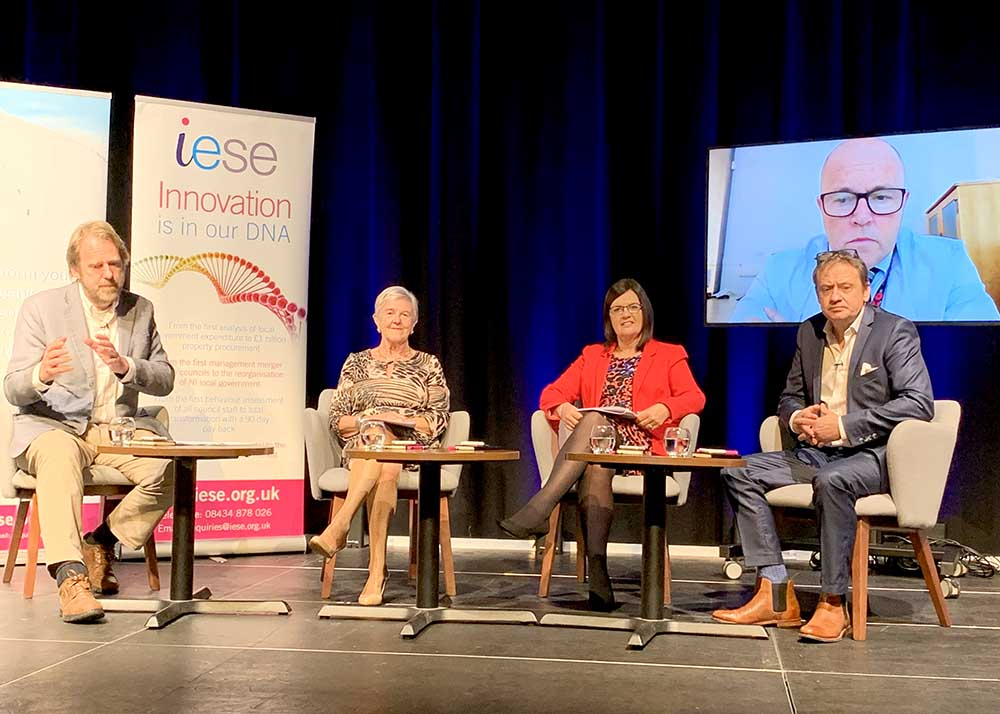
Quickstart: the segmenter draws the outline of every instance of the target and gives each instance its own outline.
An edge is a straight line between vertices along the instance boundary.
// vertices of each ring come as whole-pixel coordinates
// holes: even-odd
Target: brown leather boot
[[[732,624],[757,625],[776,625],[782,628],[798,627],[803,623],[792,580],[776,585],[764,577],[758,580],[756,593],[751,600],[740,608],[729,610],[721,609],[713,612],[712,617],[719,621]]]
[[[58,594],[60,615],[65,623],[81,623],[101,619],[104,615],[104,610],[92,594],[88,577],[81,573],[74,573],[65,579],[59,587]]]
[[[830,643],[839,641],[845,636],[851,633],[851,622],[847,607],[846,597],[821,594],[820,600],[815,611],[809,622],[800,629],[800,634],[802,638],[825,643]]]
[[[92,545],[84,541],[81,549],[83,561],[88,571],[90,585],[92,591],[98,594],[113,595],[119,592],[119,582],[112,569],[112,564],[114,560],[114,553],[112,548],[101,544]]]

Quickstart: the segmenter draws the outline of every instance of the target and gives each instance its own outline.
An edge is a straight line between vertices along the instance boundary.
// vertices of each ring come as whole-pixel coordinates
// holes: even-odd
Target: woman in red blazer
[[[549,514],[562,497],[579,481],[579,499],[589,567],[589,601],[592,609],[607,611],[615,606],[607,565],[606,551],[613,511],[611,482],[614,470],[564,459],[565,453],[589,450],[589,438],[594,425],[609,424],[615,428],[618,444],[640,445],[655,454],[665,455],[663,439],[665,428],[676,426],[685,415],[702,411],[706,398],[693,378],[684,348],[652,339],[653,309],[644,289],[634,279],[621,279],[611,286],[604,299],[604,344],[589,345],[561,376],[541,392],[540,405],[554,428],[567,435],[545,486],[514,515],[497,523],[503,531],[519,539],[547,533]],[[636,414],[635,421],[578,410],[576,401],[584,407],[624,406]]]

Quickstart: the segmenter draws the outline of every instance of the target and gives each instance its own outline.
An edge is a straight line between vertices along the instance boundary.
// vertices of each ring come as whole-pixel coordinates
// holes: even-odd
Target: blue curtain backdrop
[[[760,420],[772,412],[794,344],[789,328],[705,328],[703,318],[706,148],[713,146],[1000,124],[1000,64],[990,23],[968,23],[952,7],[920,2],[598,2],[341,2],[314,9],[288,4],[178,0],[167,5],[9,2],[0,10],[0,78],[113,92],[109,217],[125,233],[129,226],[132,100],[134,93],[317,116],[309,307],[308,400],[335,383],[345,354],[374,344],[370,303],[381,288],[398,281],[423,298],[414,345],[442,356],[456,407],[470,410],[475,436],[519,448],[525,457],[517,468],[469,468],[452,514],[456,535],[496,535],[493,520],[517,507],[537,486],[527,425],[541,389],[587,344],[601,339],[600,304],[608,284],[622,275],[640,279],[656,307],[656,335],[687,346],[696,376],[708,395],[701,441],[753,451]],[[994,527],[1000,507],[992,445],[998,417],[993,364],[998,352],[995,328],[924,327],[921,332],[937,395],[962,400],[966,414],[943,513],[951,536],[996,553],[1000,539]],[[696,477],[692,504],[672,516],[673,542],[713,543],[724,536],[721,496],[712,477]],[[627,516],[617,521],[615,537],[630,536]],[[307,530],[321,526],[323,509],[311,511]]]

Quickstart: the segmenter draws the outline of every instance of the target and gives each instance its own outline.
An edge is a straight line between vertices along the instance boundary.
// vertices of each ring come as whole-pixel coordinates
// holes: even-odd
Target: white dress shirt
[[[864,308],[845,331],[843,344],[838,343],[832,325],[828,320],[824,328],[826,343],[823,350],[820,400],[827,406],[829,410],[838,416],[838,425],[841,438],[825,445],[835,447],[847,445],[848,441],[844,427],[842,417],[847,414],[849,372],[851,359],[860,323],[864,313]],[[801,410],[797,410],[790,416],[790,426],[793,432],[797,434],[796,419]]]
[[[120,378],[113,373],[111,368],[92,350],[89,357],[93,360],[95,377],[94,394],[94,404],[91,421],[97,424],[107,424],[117,416],[116,402],[122,391],[122,383],[128,383],[134,378],[135,370],[134,361],[126,355],[125,359],[128,364],[128,371]],[[85,294],[83,287],[79,286],[81,300],[89,336],[93,339],[97,334],[105,334],[114,346],[119,347],[117,311],[118,300],[106,310],[101,310],[94,305]],[[34,386],[40,393],[46,391],[50,385],[41,381],[40,372],[41,362],[34,368],[33,375]]]

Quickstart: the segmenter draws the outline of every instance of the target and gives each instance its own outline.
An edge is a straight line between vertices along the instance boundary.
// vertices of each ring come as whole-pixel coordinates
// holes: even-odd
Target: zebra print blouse
[[[409,359],[392,362],[385,362],[374,359],[371,349],[349,355],[342,368],[336,392],[331,402],[329,422],[332,431],[347,449],[360,445],[360,437],[356,435],[346,440],[341,436],[337,425],[341,417],[348,415],[363,417],[393,410],[407,417],[423,417],[429,422],[431,435],[394,425],[391,430],[400,439],[412,439],[424,445],[437,445],[449,421],[450,395],[439,360],[430,354],[416,350]],[[344,466],[349,462],[345,455]]]

